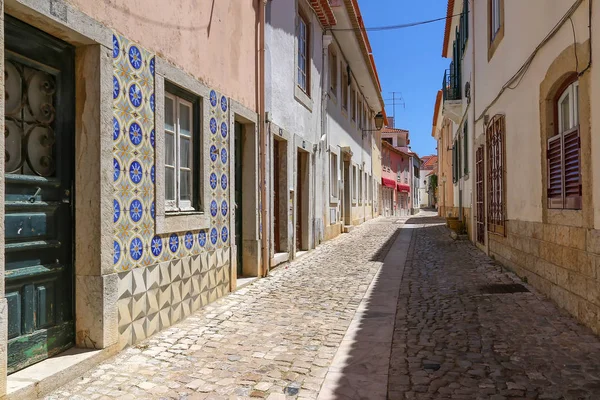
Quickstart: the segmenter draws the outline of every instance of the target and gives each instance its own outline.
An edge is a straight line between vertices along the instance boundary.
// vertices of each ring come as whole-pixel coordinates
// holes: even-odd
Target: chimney
[[[394,121],[394,117],[387,116],[389,117],[387,117],[388,123],[388,127],[391,128],[395,128]]]

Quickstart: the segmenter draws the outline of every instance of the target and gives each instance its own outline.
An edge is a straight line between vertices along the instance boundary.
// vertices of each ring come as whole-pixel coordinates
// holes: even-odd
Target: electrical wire
[[[403,24],[383,26],[372,27],[358,28],[330,28],[331,31],[363,31],[372,32],[392,30],[402,29],[416,26],[428,24],[452,18],[463,15],[463,13],[460,13],[449,16],[428,20],[409,23]]]
[[[578,59],[577,48],[577,44],[576,35],[575,31],[574,24],[571,17],[569,17],[569,21],[570,21],[572,27],[574,46],[574,51],[575,61],[576,63],[575,70],[578,74],[579,72]]]
[[[506,82],[493,100],[488,104],[475,121],[476,122],[480,121],[488,111],[498,100],[507,89],[515,89],[520,83],[540,49],[556,34],[566,21],[566,20],[570,18],[581,4],[584,0],[577,0],[540,43],[529,56],[525,62],[513,76]],[[512,86],[515,82],[517,83],[513,86]]]

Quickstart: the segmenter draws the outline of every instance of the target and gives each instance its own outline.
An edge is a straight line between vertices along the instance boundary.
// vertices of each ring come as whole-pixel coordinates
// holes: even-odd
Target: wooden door
[[[304,172],[302,166],[302,153],[298,151],[297,156],[297,174],[296,197],[296,251],[302,250],[302,218],[303,220],[302,205],[303,193],[304,189],[302,184],[303,182],[303,176]]]
[[[281,199],[280,190],[280,172],[281,168],[280,161],[280,148],[279,141],[273,139],[273,160],[274,170],[273,168],[274,176],[273,181],[274,197],[273,202],[274,239],[274,252],[277,253],[281,252],[280,239],[280,203]]]
[[[8,307],[8,373],[13,372],[58,353],[74,344],[72,227],[73,223],[72,196],[73,185],[74,83],[74,48],[13,18],[5,16],[5,142],[6,146],[5,161],[5,290]]]
[[[234,128],[235,156],[235,204],[236,208],[235,213],[235,238],[237,249],[236,257],[237,265],[237,276],[239,277],[243,276],[243,223],[243,193],[242,189],[243,169],[243,141],[242,143],[243,137],[242,126],[239,122],[235,122]]]
[[[477,216],[476,214],[477,232],[477,241],[482,244],[485,244],[485,218],[484,195],[484,146],[482,145],[476,150],[476,208]]]

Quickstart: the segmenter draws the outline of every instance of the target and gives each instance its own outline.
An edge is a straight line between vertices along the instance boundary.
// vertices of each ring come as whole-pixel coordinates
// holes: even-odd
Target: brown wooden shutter
[[[563,146],[564,160],[564,195],[565,199],[564,208],[573,209],[581,209],[581,203],[580,154],[580,140],[578,127],[577,127],[563,134],[564,142]]]
[[[558,135],[548,139],[547,154],[548,176],[548,186],[547,190],[548,204],[548,208],[563,208],[563,191],[562,146],[562,137]]]

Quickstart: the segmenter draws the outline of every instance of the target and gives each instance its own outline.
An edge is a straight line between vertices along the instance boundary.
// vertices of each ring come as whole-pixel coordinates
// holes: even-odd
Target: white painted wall
[[[266,109],[272,122],[289,133],[288,150],[288,182],[294,187],[296,183],[297,148],[302,146],[304,140],[306,151],[313,152],[313,145],[318,143],[321,135],[322,82],[323,60],[322,54],[323,44],[323,30],[314,12],[308,6],[302,9],[310,18],[309,50],[310,58],[310,88],[308,96],[302,94],[297,86],[297,41],[296,28],[298,21],[298,0],[280,0],[267,2],[266,51],[266,77],[265,81]],[[324,174],[323,168],[328,166],[322,162],[326,149],[311,154],[309,166],[310,174],[309,191],[309,214],[310,248],[314,248],[322,236],[323,216],[323,191],[320,179]],[[290,224],[288,235],[295,235],[294,224]],[[268,171],[272,172],[272,168],[267,167]]]
[[[571,24],[568,20],[552,39],[537,53],[524,78],[514,89],[508,90],[492,105],[501,88],[517,71],[543,39],[553,28],[575,1],[559,0],[527,0],[527,2],[505,1],[504,6],[506,29],[502,40],[492,58],[488,62],[487,41],[487,9],[484,3],[476,2],[474,13],[475,23],[471,31],[471,39],[476,38],[475,62],[476,94],[474,105],[474,119],[479,118],[489,104],[490,108],[485,113],[491,117],[497,114],[506,114],[506,124],[507,218],[513,220],[542,221],[542,185],[540,135],[539,85],[544,78],[549,66],[564,49],[573,44],[573,33]],[[585,0],[572,17],[577,42],[585,42],[588,37],[588,4]],[[600,80],[592,76],[592,104],[599,104]],[[600,138],[592,133],[593,163],[600,155]],[[595,216],[596,227],[600,226],[600,202],[595,202],[596,211]],[[599,10],[595,7],[592,26],[597,26],[600,21]],[[484,129],[482,118],[476,122],[477,133],[481,134]],[[600,198],[600,185],[594,185],[594,198]],[[595,58],[600,50],[600,44],[593,40]],[[592,68],[591,74],[598,74],[598,68]],[[517,25],[520,29],[509,29]],[[573,56],[573,69],[576,60]]]

